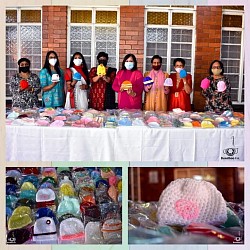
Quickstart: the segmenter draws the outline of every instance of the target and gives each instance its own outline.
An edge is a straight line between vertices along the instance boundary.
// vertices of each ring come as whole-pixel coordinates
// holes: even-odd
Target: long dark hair
[[[48,51],[46,55],[45,62],[43,68],[47,69],[48,73],[52,76],[52,73],[50,68],[49,59],[50,54],[54,53],[57,60],[57,61],[54,67],[58,75],[61,76],[60,65],[57,53],[54,51]]]
[[[86,81],[88,85],[90,84],[89,79],[89,75],[87,66],[84,56],[83,57],[82,53],[78,52],[75,52],[72,56],[70,60],[69,68],[74,67],[74,62],[73,62],[75,55],[80,55],[80,56],[82,60],[82,69],[86,77]]]
[[[215,60],[211,62],[209,69],[209,75],[213,75],[212,69],[212,65],[216,62],[218,62],[219,63],[222,70],[220,74],[221,75],[225,74],[224,73],[224,67],[223,63],[219,60]]]
[[[138,70],[137,69],[137,60],[134,54],[127,54],[124,58],[122,64],[122,70],[126,70],[125,63],[128,58],[131,57],[133,58],[134,66],[131,70],[132,71]]]

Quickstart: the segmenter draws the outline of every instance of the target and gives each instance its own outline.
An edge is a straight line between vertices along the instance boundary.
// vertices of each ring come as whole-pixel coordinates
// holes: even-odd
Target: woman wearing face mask
[[[67,90],[67,94],[69,99],[65,101],[68,103],[64,106],[67,108],[86,109],[88,108],[87,91],[88,87],[89,89],[89,78],[87,66],[85,60],[83,56],[80,52],[75,52],[71,58],[69,68],[66,69],[65,74],[65,78]]]
[[[137,62],[136,57],[132,54],[127,54],[124,58],[122,64],[122,68],[117,74],[113,84],[113,88],[117,93],[118,91],[118,108],[123,109],[141,109],[142,105],[142,95],[144,86],[143,83],[143,76],[141,72],[137,68]]]
[[[43,93],[42,95],[42,99],[45,106],[46,107],[50,107],[54,108],[59,107],[63,107],[65,99],[64,88],[64,74],[60,66],[59,62],[58,57],[55,51],[49,51],[46,56],[44,66],[40,72],[40,79]]]
[[[31,108],[40,106],[39,105],[38,98],[37,94],[41,92],[40,80],[38,76],[30,71],[30,60],[26,58],[21,58],[18,62],[19,69],[19,73],[15,74],[11,79],[9,88],[12,95],[12,107],[19,107],[23,109]]]
[[[150,77],[153,81],[153,85],[146,85],[145,84],[144,89],[146,93],[145,98],[145,110],[162,111],[166,111],[167,109],[167,95],[169,91],[169,89],[165,90],[164,83],[166,78],[170,77],[169,76],[168,74],[163,72],[161,68],[162,64],[162,59],[163,58],[158,55],[154,55],[151,60],[152,68],[152,70],[144,75]]]
[[[100,73],[98,71],[98,67],[94,67],[90,69],[89,76],[91,85],[89,99],[91,109],[92,108],[98,110],[114,109],[115,107],[115,93],[112,88],[112,86],[116,73],[116,68],[109,67],[107,66],[108,58],[108,54],[104,52],[99,52],[97,56],[98,65],[103,65],[104,69],[104,72]]]
[[[191,111],[191,107],[190,94],[192,91],[192,78],[190,74],[186,74],[186,71],[181,71],[184,69],[185,65],[185,60],[181,58],[175,58],[173,62],[174,70],[175,68],[176,73],[171,73],[170,76],[173,82],[173,86],[169,87],[165,87],[167,91],[167,89],[169,89],[168,100],[168,111],[172,111],[174,109],[179,108],[182,110],[187,111]]]
[[[224,73],[224,67],[222,62],[218,60],[214,60],[211,64],[209,68],[209,75],[207,78],[203,79],[201,83],[202,93],[205,98],[206,98],[206,102],[204,110],[207,111],[212,111],[221,113],[222,112],[226,110],[233,110],[232,105],[230,91],[231,93],[231,86],[228,78],[223,75]]]

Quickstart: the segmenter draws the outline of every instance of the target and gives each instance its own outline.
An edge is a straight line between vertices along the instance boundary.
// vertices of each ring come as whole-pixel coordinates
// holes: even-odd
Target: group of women
[[[171,111],[177,108],[186,111],[191,111],[191,106],[190,95],[192,91],[192,76],[185,71],[185,60],[181,58],[176,58],[173,62],[175,73],[168,74],[162,70],[162,58],[158,55],[154,55],[151,60],[152,69],[143,76],[142,72],[137,68],[137,60],[134,54],[127,54],[123,60],[121,70],[118,71],[114,68],[108,66],[108,54],[104,52],[100,52],[97,56],[98,66],[91,68],[89,72],[83,55],[79,52],[75,52],[71,59],[69,67],[64,71],[61,69],[57,53],[54,51],[49,51],[46,56],[44,65],[39,76],[30,72],[30,60],[26,58],[21,58],[18,62],[19,72],[11,78],[10,87],[10,91],[12,94],[12,106],[25,109],[39,106],[38,95],[42,90],[42,101],[44,106],[53,108],[60,107],[82,109],[92,108],[97,110],[116,109],[115,96],[116,91],[118,94],[118,108],[123,109],[142,109],[142,100],[143,92],[145,92],[145,98],[144,109],[158,111]],[[228,78],[224,76],[224,70],[222,62],[218,60],[214,60],[211,64],[209,70],[209,76],[202,80],[201,85],[203,95],[206,99],[205,111],[210,111],[221,112],[225,110],[232,110],[231,96],[230,95],[231,87]]]

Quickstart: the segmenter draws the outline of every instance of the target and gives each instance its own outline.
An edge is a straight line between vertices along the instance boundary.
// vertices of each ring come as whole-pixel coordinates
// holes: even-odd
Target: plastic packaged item
[[[35,187],[36,188],[38,187],[39,181],[38,177],[35,175],[26,175],[25,177],[24,175],[21,181],[21,185],[22,184],[25,182],[31,182]]]
[[[29,174],[38,175],[40,174],[39,168],[37,167],[23,167],[22,169],[22,173],[24,174],[31,175]]]
[[[115,202],[118,202],[118,192],[117,188],[113,185],[111,185],[108,190],[108,194],[111,199]]]
[[[12,214],[13,215],[18,215],[23,216],[21,215],[26,214],[30,216],[30,218],[32,214],[31,209],[30,207],[26,206],[20,206],[16,208],[15,208]]]
[[[46,177],[52,177],[56,182],[57,180],[57,176],[56,169],[53,167],[47,167],[43,168],[41,175],[42,173],[42,179]]]
[[[87,223],[85,227],[85,243],[88,244],[102,244],[103,242],[103,238],[101,230],[101,225],[100,221],[91,221]]]
[[[58,221],[55,214],[51,209],[46,207],[41,207],[43,208],[40,208],[36,211],[35,216],[36,220],[43,217],[49,217],[53,219],[55,224],[59,223],[58,222]]]
[[[6,177],[6,185],[10,184],[15,185],[19,184],[17,183],[17,179],[13,177]]]
[[[34,209],[36,206],[36,202],[34,200],[26,198],[19,198],[16,204],[16,206],[27,206],[31,208],[32,209]]]
[[[25,190],[32,190],[36,192],[37,190],[35,186],[34,187],[33,183],[29,182],[24,182],[21,186],[20,190],[22,191]]]
[[[6,187],[6,195],[15,195],[17,190],[17,186],[13,184],[7,184]]]
[[[12,230],[26,227],[27,226],[32,223],[32,221],[30,215],[26,214],[27,213],[22,214],[16,213],[17,214],[12,214],[8,221],[8,230]]]
[[[115,174],[112,169],[113,168],[108,167],[104,167],[102,168],[101,169],[101,177],[105,179],[107,179],[113,176],[115,176]]]
[[[44,189],[39,189],[36,194],[36,204],[38,208],[45,207],[51,207],[52,210],[55,210],[55,200],[56,198],[55,193],[52,189],[48,188],[42,188]]]
[[[120,220],[118,219],[107,219],[109,220],[105,220],[104,222],[101,230],[103,234],[103,238],[110,243],[114,241],[117,242],[121,242],[122,234],[122,224]]]
[[[59,243],[62,244],[70,244],[68,243],[75,244],[83,244],[85,240],[84,226],[82,222],[82,221],[77,218],[69,218],[62,221],[61,220],[59,231]]]
[[[76,215],[74,216],[79,216],[80,214],[80,206],[79,202],[77,198],[67,197],[69,196],[63,196],[63,199],[58,206],[57,211],[57,215],[60,216],[64,214],[70,213],[71,214]]]
[[[17,204],[18,198],[14,195],[6,195],[6,206],[10,207],[11,208],[15,208],[16,206],[16,202]]]
[[[61,179],[59,183],[59,187],[61,187],[62,184],[66,183],[72,186],[73,188],[74,186],[73,182],[69,179],[69,177],[65,175],[63,178],[64,179]]]
[[[53,219],[49,217],[43,217],[38,219],[37,219],[34,225],[33,234],[33,242],[37,244],[57,244],[57,233],[55,224]]]
[[[120,208],[118,203],[110,202],[108,203],[103,203],[99,204],[99,206],[101,214],[101,219],[103,220],[113,218],[117,218],[120,214]]]
[[[22,190],[20,193],[19,198],[23,199],[21,198],[33,200],[35,201],[36,197],[36,192],[33,190]]]
[[[92,202],[90,203],[94,204],[96,203],[95,198],[94,189],[90,187],[82,187],[79,191],[78,197],[79,197],[80,202]]]
[[[61,199],[64,196],[74,197],[76,194],[75,195],[75,190],[73,186],[72,187],[73,183],[65,182],[61,184],[59,190],[59,195]]]
[[[42,184],[46,182],[49,182],[54,186],[52,187],[56,187],[57,183],[55,179],[53,177],[47,176],[48,177],[44,177],[41,182],[41,184]]]

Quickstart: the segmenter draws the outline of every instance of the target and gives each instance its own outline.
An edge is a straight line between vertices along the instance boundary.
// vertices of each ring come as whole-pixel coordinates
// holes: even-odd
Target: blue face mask
[[[134,62],[125,62],[125,68],[128,70],[132,70],[134,66]]]

